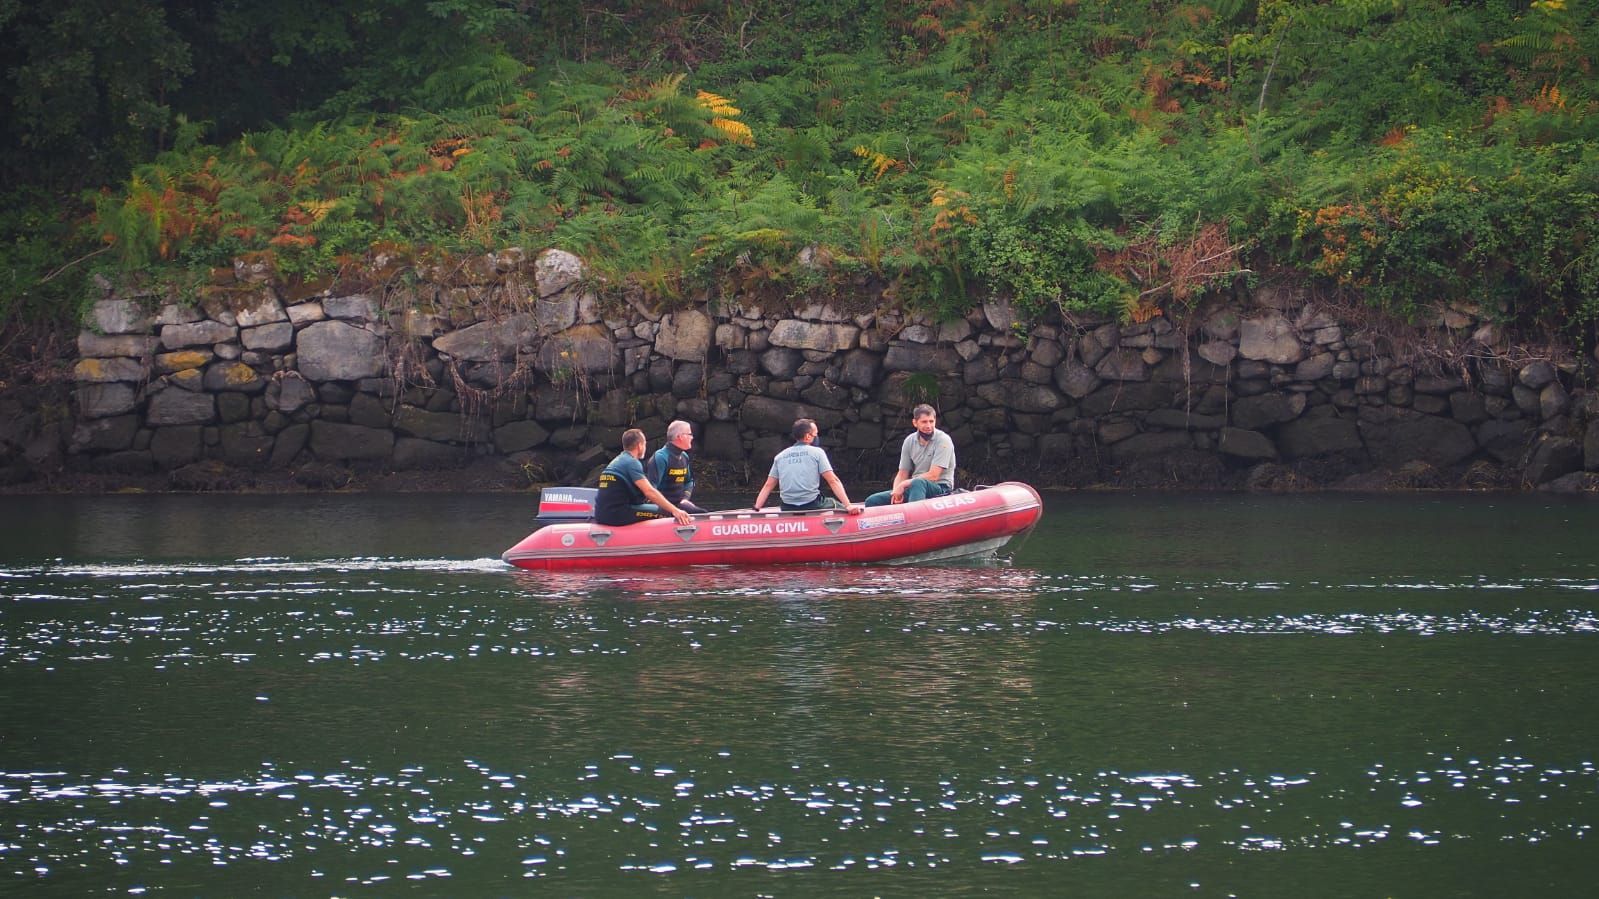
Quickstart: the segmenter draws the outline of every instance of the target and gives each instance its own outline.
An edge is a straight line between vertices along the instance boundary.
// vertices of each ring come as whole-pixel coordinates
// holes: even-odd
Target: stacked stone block
[[[1338,476],[1421,467],[1442,473],[1493,465],[1507,483],[1541,484],[1599,469],[1599,411],[1573,359],[1531,359],[1515,365],[1498,329],[1473,310],[1450,307],[1422,336],[1448,346],[1472,348],[1454,368],[1409,363],[1381,336],[1355,328],[1293,289],[1266,287],[1226,301],[1211,300],[1178,323],[1159,317],[1138,324],[1067,314],[1020,322],[1007,304],[992,301],[953,321],[934,320],[867,298],[777,310],[738,297],[663,311],[634,294],[603,300],[592,290],[581,259],[550,249],[530,261],[514,248],[448,271],[414,270],[401,287],[309,292],[276,285],[265,270],[242,264],[193,303],[107,295],[79,340],[70,464],[89,470],[153,472],[212,458],[243,469],[287,468],[318,462],[397,469],[459,466],[481,456],[588,461],[613,452],[623,428],[641,426],[656,439],[673,417],[696,423],[704,457],[748,462],[759,474],[797,416],[816,418],[840,468],[881,479],[904,430],[906,410],[921,399],[935,402],[968,467],[988,472],[1025,471],[1046,482],[1241,483],[1240,472],[1273,464]]]

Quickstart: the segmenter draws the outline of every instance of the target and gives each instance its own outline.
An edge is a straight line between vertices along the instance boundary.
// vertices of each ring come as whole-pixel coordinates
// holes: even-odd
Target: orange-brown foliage
[[[1151,232],[1113,252],[1103,250],[1098,253],[1095,268],[1144,288],[1135,296],[1129,298],[1126,312],[1133,321],[1145,321],[1161,313],[1158,305],[1165,296],[1176,302],[1186,302],[1217,279],[1240,271],[1239,246],[1230,243],[1226,222],[1212,222],[1204,225],[1190,238],[1163,247],[1159,234]]]

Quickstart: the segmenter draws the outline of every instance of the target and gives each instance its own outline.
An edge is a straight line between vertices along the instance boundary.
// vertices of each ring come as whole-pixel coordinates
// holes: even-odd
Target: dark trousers
[[[596,510],[595,520],[598,524],[615,527],[626,526],[644,521],[670,517],[653,503],[644,503],[629,506],[619,510],[601,509]]]
[[[817,498],[808,503],[800,505],[793,505],[783,502],[780,507],[784,511],[803,511],[823,509],[842,509],[846,508],[833,497],[818,495]]]
[[[950,488],[938,483],[931,482],[923,478],[916,478],[911,480],[903,494],[903,500],[908,503],[923,499],[946,495],[951,492]],[[892,504],[892,490],[872,494],[866,499],[864,505],[870,507]]]

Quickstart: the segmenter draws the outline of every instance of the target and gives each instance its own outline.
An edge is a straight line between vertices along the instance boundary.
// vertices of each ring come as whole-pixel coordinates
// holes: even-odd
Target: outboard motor
[[[550,487],[541,489],[536,522],[540,525],[564,522],[577,522],[593,520],[597,488],[577,487]]]

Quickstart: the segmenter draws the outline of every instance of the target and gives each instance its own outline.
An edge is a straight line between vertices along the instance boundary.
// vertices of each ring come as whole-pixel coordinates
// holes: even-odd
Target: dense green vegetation
[[[36,7],[0,0],[10,110],[0,260],[5,317],[41,320],[71,311],[95,265],[182,280],[245,253],[267,253],[286,275],[322,276],[379,248],[413,254],[556,246],[581,254],[615,283],[632,282],[666,303],[717,285],[769,296],[880,285],[906,303],[951,313],[994,291],[1035,309],[1054,303],[1143,317],[1234,278],[1287,269],[1326,291],[1406,314],[1457,301],[1543,327],[1591,327],[1599,313],[1599,92],[1592,71],[1599,19],[1585,1],[1221,0],[1211,3],[1044,0],[755,0],[737,5],[703,0],[517,3],[492,0],[304,0],[291,4],[72,0]]]

